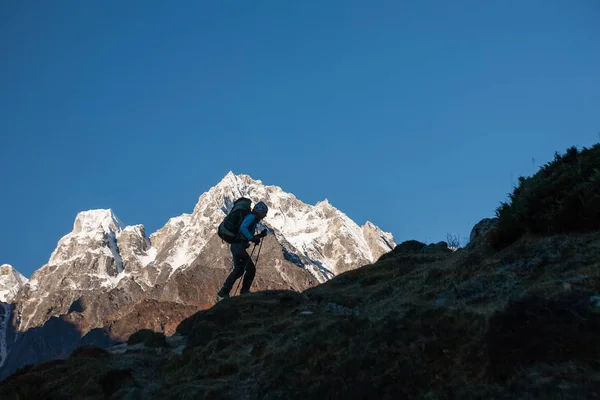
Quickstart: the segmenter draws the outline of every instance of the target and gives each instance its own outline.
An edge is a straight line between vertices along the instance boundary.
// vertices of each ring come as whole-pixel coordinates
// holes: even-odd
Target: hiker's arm
[[[240,227],[240,231],[244,237],[248,240],[251,240],[254,236],[254,234],[249,231],[249,227],[254,220],[255,217],[254,214],[250,214],[245,217]]]

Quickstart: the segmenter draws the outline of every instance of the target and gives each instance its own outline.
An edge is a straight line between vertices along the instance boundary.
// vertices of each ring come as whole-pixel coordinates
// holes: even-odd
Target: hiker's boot
[[[219,297],[224,298],[229,298],[230,296],[230,294],[222,288],[217,294]]]
[[[240,295],[246,295],[252,293],[248,290],[244,291],[240,291]]]

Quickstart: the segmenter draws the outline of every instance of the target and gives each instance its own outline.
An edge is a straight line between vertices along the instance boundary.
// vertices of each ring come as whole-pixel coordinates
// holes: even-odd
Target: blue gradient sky
[[[144,223],[149,234],[162,226],[169,218],[192,210],[199,195],[217,183],[230,170],[279,186],[311,205],[325,198],[360,224],[368,220],[393,233],[397,242],[409,239],[438,242],[451,233],[467,237],[474,222],[492,215],[519,175],[526,175],[571,145],[590,146],[600,138],[600,3],[594,0],[570,2],[549,0],[489,1],[292,1],[75,1],[45,2],[37,0],[0,3],[0,263],[10,263],[27,276],[45,263],[60,237],[69,232],[78,211],[95,208],[111,208],[127,224]]]

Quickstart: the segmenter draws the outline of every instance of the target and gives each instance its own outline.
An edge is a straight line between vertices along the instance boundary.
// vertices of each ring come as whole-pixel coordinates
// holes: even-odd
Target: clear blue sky
[[[171,217],[192,211],[199,195],[217,183],[230,170],[279,186],[311,204],[326,198],[361,225],[368,219],[394,234],[397,240],[443,241],[449,232],[467,237],[474,222],[492,215],[519,175],[525,175],[571,145],[590,146],[600,138],[600,4],[597,0],[433,1],[111,1],[32,1],[5,1],[0,4],[0,263],[10,263],[27,276],[46,262],[59,239],[71,230],[76,213],[89,208],[112,208],[126,224],[143,223],[151,234]]]

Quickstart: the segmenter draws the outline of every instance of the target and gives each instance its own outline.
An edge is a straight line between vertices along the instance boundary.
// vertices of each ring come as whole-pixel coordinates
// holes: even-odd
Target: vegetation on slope
[[[600,143],[590,148],[584,148],[580,151],[575,147],[571,147],[562,155],[557,152],[553,161],[546,163],[533,177],[519,177],[519,184],[509,196],[509,201],[501,204],[496,211],[498,222],[496,228],[490,233],[489,242],[495,249],[500,249],[514,242],[526,233],[546,235],[574,232],[588,232],[600,229]]]

